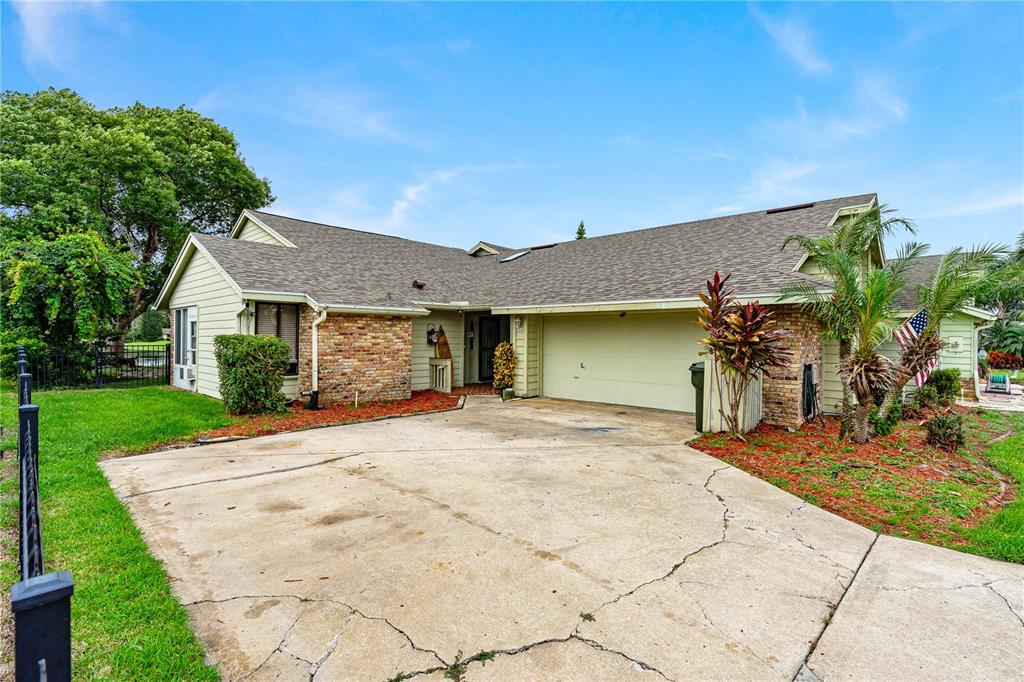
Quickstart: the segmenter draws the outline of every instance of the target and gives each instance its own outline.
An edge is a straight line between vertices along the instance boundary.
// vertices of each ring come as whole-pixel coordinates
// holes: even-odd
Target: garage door
[[[629,313],[621,317],[617,314],[548,316],[543,317],[542,348],[543,358],[542,393],[550,397],[694,412],[695,396],[689,377],[689,365],[700,359],[698,340],[703,337],[693,312],[669,313]]]

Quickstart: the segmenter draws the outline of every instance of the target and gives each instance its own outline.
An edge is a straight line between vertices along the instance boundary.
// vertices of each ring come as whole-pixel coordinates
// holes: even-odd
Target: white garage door
[[[690,381],[689,368],[691,363],[701,360],[698,341],[703,331],[697,326],[695,313],[688,312],[607,314],[548,316],[543,317],[542,350],[543,358],[542,393],[550,397],[693,412],[695,408],[695,393]]]

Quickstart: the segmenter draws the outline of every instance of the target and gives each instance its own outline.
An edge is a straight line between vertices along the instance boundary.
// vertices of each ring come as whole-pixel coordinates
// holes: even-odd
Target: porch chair
[[[993,375],[988,378],[987,392],[996,393],[1011,394],[1010,380],[1008,375]]]

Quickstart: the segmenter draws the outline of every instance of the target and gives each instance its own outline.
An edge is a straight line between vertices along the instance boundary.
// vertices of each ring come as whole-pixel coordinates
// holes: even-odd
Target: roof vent
[[[809,202],[811,203],[806,203],[787,206],[766,210],[766,214],[768,215],[787,212],[814,207],[815,202]]]
[[[412,285],[414,288],[422,290],[426,287],[426,283],[415,279],[412,281]]]
[[[557,243],[548,244],[530,247],[530,250],[533,251],[546,249],[554,247],[558,245]]]
[[[518,259],[530,252],[526,249],[525,251],[521,251],[513,254],[499,261],[500,263],[504,263],[512,261]]]

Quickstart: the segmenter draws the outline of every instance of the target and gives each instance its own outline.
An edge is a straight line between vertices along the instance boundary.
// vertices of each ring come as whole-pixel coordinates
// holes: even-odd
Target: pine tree
[[[584,221],[581,219],[577,229],[575,239],[580,240],[586,238],[586,231]]]

